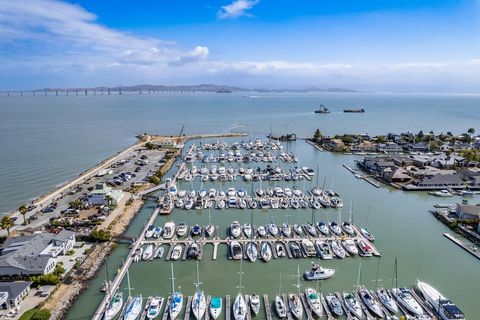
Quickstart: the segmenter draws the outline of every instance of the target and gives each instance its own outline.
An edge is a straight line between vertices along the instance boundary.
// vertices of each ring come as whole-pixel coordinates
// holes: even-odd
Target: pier
[[[480,252],[476,246],[472,244],[472,245],[469,246],[463,243],[458,239],[449,233],[444,233],[443,235],[450,240],[478,259],[480,259]]]
[[[272,320],[271,304],[270,303],[269,298],[267,294],[264,294],[263,296],[264,304],[265,316],[267,320]]]

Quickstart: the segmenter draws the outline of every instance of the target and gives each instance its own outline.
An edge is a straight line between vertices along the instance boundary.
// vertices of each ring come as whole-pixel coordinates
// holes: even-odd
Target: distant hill
[[[108,87],[104,86],[84,88],[48,88],[31,90],[29,91],[42,92],[46,91],[48,92],[57,91],[61,92],[68,91],[77,91],[81,92],[86,90],[90,92],[93,91],[99,92],[104,91],[140,92],[167,91],[191,91],[214,92],[220,93],[243,92],[306,92],[304,93],[313,92],[359,92],[355,90],[344,88],[321,88],[315,87],[295,89],[291,89],[287,88],[281,89],[251,88],[245,88],[233,86],[209,84],[172,86],[168,85],[158,85],[142,84],[144,85],[120,86]]]

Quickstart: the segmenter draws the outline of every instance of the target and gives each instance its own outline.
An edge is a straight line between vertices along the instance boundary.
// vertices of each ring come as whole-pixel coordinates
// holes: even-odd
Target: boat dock
[[[206,304],[207,308],[205,314],[205,320],[210,320],[210,311],[209,307],[211,302],[211,296],[209,295],[207,295],[206,300]]]
[[[225,311],[225,318],[226,320],[230,320],[231,316],[231,299],[230,295],[228,295],[226,296]]]
[[[304,294],[300,294],[300,298],[302,302],[304,310],[305,310],[307,318],[307,320],[313,320],[312,310],[311,309],[307,302]]]
[[[271,305],[267,294],[265,294],[263,295],[264,305],[265,315],[267,320],[272,320],[272,318]]]
[[[192,300],[192,296],[188,296],[187,305],[186,303],[186,308],[184,316],[184,320],[189,320],[190,318],[191,306]]]
[[[327,318],[327,320],[333,320],[336,318],[334,317],[333,317],[323,295],[324,294],[320,294],[320,298],[323,308],[325,314]]]
[[[372,185],[377,188],[380,188],[380,185],[369,177],[368,175],[361,175],[356,171],[352,168],[345,164],[343,164],[341,165],[353,174],[359,179],[361,179]]]
[[[285,307],[287,316],[287,320],[291,320],[293,319],[291,311],[288,303],[288,299],[286,294],[282,294],[282,298],[284,302]]]
[[[480,252],[476,246],[472,244],[469,245],[465,244],[455,237],[449,233],[444,233],[443,235],[450,240],[459,246],[472,255],[478,259],[480,259]]]

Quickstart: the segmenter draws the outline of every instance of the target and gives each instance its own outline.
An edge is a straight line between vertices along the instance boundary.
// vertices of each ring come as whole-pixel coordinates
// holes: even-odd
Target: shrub
[[[110,232],[102,229],[98,230],[94,229],[90,234],[90,240],[93,242],[105,242],[110,240]]]
[[[53,273],[48,273],[50,274],[29,277],[31,278],[29,279],[33,282],[33,286],[36,287],[46,285],[55,285],[59,283],[61,278],[57,275]]]
[[[66,253],[67,256],[70,256],[74,254],[75,252],[72,248],[70,251],[69,249]]]

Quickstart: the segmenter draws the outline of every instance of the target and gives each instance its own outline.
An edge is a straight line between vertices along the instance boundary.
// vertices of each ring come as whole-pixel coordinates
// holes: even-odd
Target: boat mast
[[[349,222],[353,224],[353,199],[351,199],[350,209],[350,213]]]
[[[362,262],[360,262],[359,267],[358,275],[357,280],[357,284],[356,286],[358,291],[360,288],[360,284],[361,272]]]
[[[300,281],[299,265],[299,264],[297,264],[297,284],[293,286],[296,286],[298,290],[298,291],[299,299],[301,294],[300,289],[301,286]]]
[[[240,262],[239,280],[239,286],[236,287],[239,289],[239,294],[241,294],[241,289],[243,288],[242,283],[242,278],[243,270],[242,272],[243,263],[243,259],[241,259]]]
[[[379,278],[380,263],[381,259],[379,257],[377,264],[376,278],[375,283],[375,291],[377,291],[378,287],[378,280],[379,282],[378,276]]]
[[[129,270],[127,267],[127,280],[128,294],[128,298],[132,297],[131,296],[130,278],[129,277]]]
[[[175,277],[174,279],[173,263],[171,263],[171,277],[172,291],[172,295],[176,294],[175,293],[175,287],[174,283]]]
[[[281,291],[282,285],[281,286],[282,275],[280,271],[279,278],[279,292],[278,294],[281,298]]]

